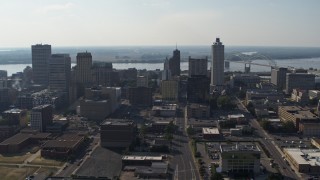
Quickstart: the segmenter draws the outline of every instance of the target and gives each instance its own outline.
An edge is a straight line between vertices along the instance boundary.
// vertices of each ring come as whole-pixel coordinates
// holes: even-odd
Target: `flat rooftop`
[[[195,103],[188,104],[188,107],[193,108],[208,108],[209,106],[201,104],[196,103]]]
[[[249,152],[247,151],[256,152],[260,152],[260,150],[258,146],[254,144],[228,144],[226,145],[220,145],[220,148],[221,152],[236,152],[245,151]]]
[[[100,124],[103,125],[108,125],[113,126],[111,125],[121,126],[125,126],[132,125],[134,122],[130,120],[122,119],[108,119],[106,120]]]
[[[16,113],[17,114],[23,112],[23,110],[19,109],[9,109],[11,110],[7,110],[2,113]]]
[[[162,161],[163,159],[163,157],[161,156],[122,156],[122,160],[138,161],[148,161],[146,160],[153,161]]]
[[[152,109],[152,111],[160,110],[161,111],[167,111],[171,110],[172,111],[176,111],[177,107],[177,105],[175,104],[171,104],[169,105],[157,106],[153,106]]]
[[[246,117],[242,114],[235,114],[231,115],[228,115],[228,118],[242,118]]]
[[[25,141],[26,141],[31,138],[34,139],[44,139],[50,136],[52,134],[50,133],[34,133],[36,134],[28,133],[19,133],[7,139],[0,143],[0,145],[12,145],[19,144]]]
[[[202,131],[203,134],[213,134],[217,135],[220,134],[218,128],[203,128]]]
[[[59,137],[55,140],[50,140],[46,142],[43,146],[43,148],[72,148],[81,142],[84,138],[85,137],[78,135],[80,134],[65,134],[60,137]]]
[[[320,166],[320,150],[318,149],[308,149],[290,148],[286,148],[283,150],[297,162],[297,164],[304,164],[314,166]]]

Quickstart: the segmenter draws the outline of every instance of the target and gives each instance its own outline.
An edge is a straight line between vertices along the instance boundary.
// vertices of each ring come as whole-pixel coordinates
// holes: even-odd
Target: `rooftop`
[[[121,126],[121,125],[123,126],[132,125],[134,122],[130,120],[122,119],[108,119],[106,120],[100,124],[103,125],[111,125],[109,126],[114,125]]]
[[[216,134],[216,135],[220,134],[218,128],[203,128],[202,131],[203,134]]]
[[[137,156],[131,155],[133,156],[123,156],[122,159],[123,160],[139,161],[143,161],[147,160],[154,161],[162,161],[163,159],[163,157],[161,156]]]
[[[11,110],[7,110],[2,113],[16,113],[17,114],[22,112],[24,110],[18,109],[9,109]]]
[[[320,166],[320,150],[318,149],[308,149],[290,148],[286,148],[283,150],[297,162],[297,164],[305,164],[313,166]]]
[[[51,135],[51,133],[34,133],[36,134],[28,133],[19,133],[7,139],[0,143],[0,145],[8,145],[19,144],[25,141],[26,141],[31,138],[34,139],[44,139]]]
[[[254,144],[237,144],[239,143],[235,144],[227,145],[222,145],[220,146],[221,152],[234,152],[245,151],[260,152],[260,150],[258,146]]]
[[[72,148],[81,142],[84,138],[84,137],[77,134],[65,134],[60,137],[59,137],[55,140],[50,140],[46,142],[43,146],[43,148]]]
[[[168,111],[169,110],[176,111],[177,107],[177,105],[175,104],[171,104],[167,105],[159,106],[154,106],[152,107],[152,111],[161,110],[159,111],[167,110]]]

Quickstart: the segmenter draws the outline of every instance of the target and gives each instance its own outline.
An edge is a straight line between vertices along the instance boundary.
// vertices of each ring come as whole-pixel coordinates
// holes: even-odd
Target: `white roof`
[[[219,132],[218,128],[203,128],[202,131],[203,134],[219,134]]]
[[[287,154],[291,156],[297,163],[298,164],[307,164],[313,166],[320,166],[320,150],[318,149],[307,149],[303,150],[298,148],[285,148],[285,151],[287,151]]]

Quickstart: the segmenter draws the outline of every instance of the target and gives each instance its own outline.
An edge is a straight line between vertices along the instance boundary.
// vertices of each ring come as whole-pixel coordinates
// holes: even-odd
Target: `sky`
[[[0,0],[0,47],[28,47],[32,44],[42,43],[57,46],[92,46],[171,45],[211,45],[216,37],[220,37],[221,41],[226,45],[261,46],[293,46],[320,47],[320,19],[320,0],[189,0],[26,0]]]

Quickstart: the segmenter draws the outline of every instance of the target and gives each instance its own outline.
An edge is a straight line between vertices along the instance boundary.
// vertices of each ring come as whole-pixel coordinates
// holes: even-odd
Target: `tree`
[[[219,173],[215,172],[211,177],[211,180],[223,180],[224,179],[221,173]]]
[[[193,128],[190,126],[188,126],[187,130],[187,134],[190,136],[194,135],[196,133],[194,129],[195,128]]]
[[[217,100],[217,106],[222,109],[225,110],[231,110],[235,108],[235,106],[232,102],[230,97],[226,95],[222,96],[219,96]]]
[[[169,140],[171,143],[173,139],[173,134],[176,128],[176,127],[173,123],[173,121],[172,121],[166,126],[165,131],[165,139]]]

